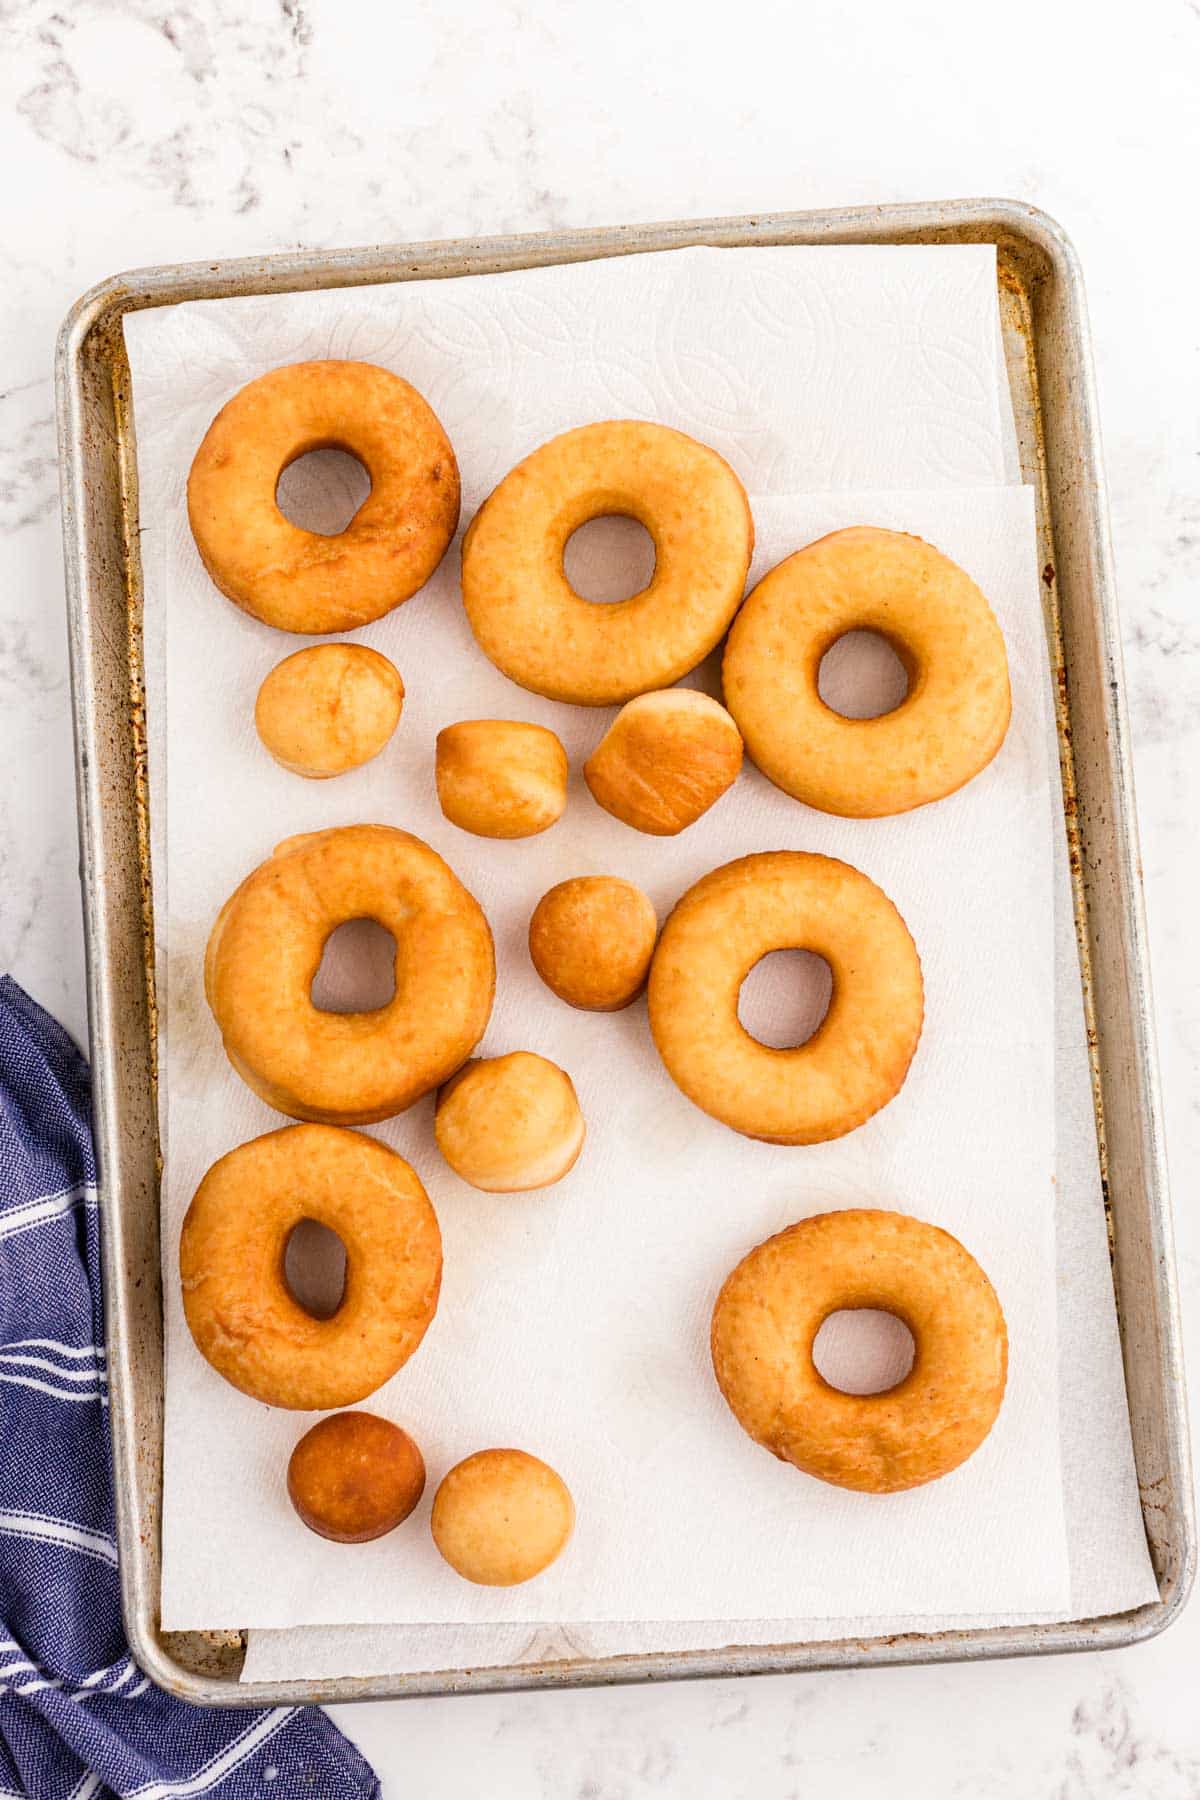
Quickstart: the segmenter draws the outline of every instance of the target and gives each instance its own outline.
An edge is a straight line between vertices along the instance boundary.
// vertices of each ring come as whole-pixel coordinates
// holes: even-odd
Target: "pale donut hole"
[[[497,1058],[472,1060],[440,1090],[435,1118],[435,1138],[445,1159],[462,1179],[484,1192],[515,1192],[541,1188],[557,1182],[572,1168],[582,1149],[586,1128],[571,1078],[559,1067],[532,1052],[514,1052]]]
[[[526,1452],[508,1448],[479,1451],[453,1467],[443,1480],[433,1501],[431,1532],[441,1556],[463,1578],[480,1585],[511,1586],[534,1578],[558,1558],[571,1536],[576,1512],[568,1487],[551,1467]]]
[[[384,748],[400,720],[405,686],[390,660],[365,645],[325,644],[298,651],[275,666],[260,685],[255,706],[255,724],[261,742],[274,759],[291,772],[312,779],[329,779],[368,762]]]
[[[586,782],[597,803],[612,815],[646,834],[666,836],[679,833],[700,818],[736,780],[743,758],[742,738],[732,718],[718,702],[696,690],[676,688],[639,696],[625,705],[583,767]]]
[[[525,721],[474,720],[455,723],[439,732],[436,748],[436,784],[442,812],[450,822],[475,835],[501,839],[523,838],[545,831],[561,817],[566,805],[569,766],[563,745],[551,730]]]
[[[531,917],[528,936],[530,956],[538,975],[557,997],[576,1008],[592,1011],[617,1011],[631,1004],[645,986],[658,929],[654,907],[646,895],[631,883],[615,877],[583,875],[557,884],[542,897]]]

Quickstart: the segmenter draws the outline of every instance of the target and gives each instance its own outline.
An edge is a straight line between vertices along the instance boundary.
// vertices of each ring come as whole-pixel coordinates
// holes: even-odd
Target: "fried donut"
[[[558,821],[566,807],[569,763],[561,741],[550,729],[529,722],[487,719],[456,722],[440,731],[436,740],[435,776],[439,802],[446,818],[461,829],[489,838],[512,839],[539,834]]]
[[[584,778],[593,797],[604,810],[641,832],[661,836],[676,835],[699,819],[735,781],[743,763],[743,741],[729,713],[708,695],[684,687],[641,695],[625,705],[584,765]]]
[[[261,742],[275,760],[291,772],[313,779],[328,779],[366,763],[383,749],[400,720],[405,690],[399,673],[386,657],[364,645],[339,643],[312,646],[287,656],[270,671],[259,688],[255,708],[255,724]]]
[[[431,1531],[440,1554],[463,1579],[487,1586],[511,1586],[528,1580],[542,1572],[561,1554],[573,1530],[575,1514],[572,1496],[559,1475],[545,1463],[519,1449],[491,1449],[475,1453],[448,1471],[432,1503]]]
[[[199,555],[215,585],[234,603],[265,623],[295,633],[316,634],[349,630],[379,617],[415,594],[433,574],[453,537],[459,517],[460,483],[454,452],[438,418],[413,386],[388,370],[371,364],[337,360],[299,362],[274,369],[241,388],[215,417],[194,459],[188,481],[188,514]],[[289,522],[275,502],[281,472],[300,457],[321,448],[338,448],[356,457],[367,469],[372,490],[346,528],[335,536],[311,532]]]
[[[566,432],[533,451],[504,478],[476,514],[462,545],[462,587],[468,622],[483,652],[517,684],[553,699],[597,706],[619,703],[645,691],[668,686],[699,663],[719,642],[742,598],[753,546],[753,527],[745,491],[731,468],[715,451],[678,431],[652,423],[619,420],[592,424]],[[568,539],[586,520],[619,514],[638,520],[655,540],[656,566],[649,586],[624,601],[603,605],[586,600],[571,587],[563,570],[563,552]]]
[[[582,1151],[586,1129],[572,1080],[563,1069],[537,1054],[523,1051],[469,1062],[439,1093],[435,1117],[435,1137],[444,1158],[461,1178],[480,1190],[492,1192],[526,1191],[553,1185],[571,1170]]]
[[[723,665],[724,696],[755,764],[782,790],[821,811],[857,818],[898,814],[944,797],[967,783],[992,760],[1005,738],[1011,709],[1007,656],[1002,633],[984,595],[962,569],[920,538],[864,525],[834,532],[783,560],[750,593],[729,634]],[[857,629],[876,633],[891,643],[908,676],[908,695],[894,710],[875,718],[846,718],[826,706],[817,689],[821,660],[837,639]]]
[[[923,988],[919,956],[902,918],[890,900],[869,878],[845,863],[820,855],[786,850],[751,855],[722,866],[697,882],[678,902],[664,927],[652,962],[648,988],[649,1021],[656,1046],[672,1079],[698,1107],[745,1135],[778,1144],[812,1144],[839,1137],[865,1122],[899,1092],[916,1048],[923,1021]],[[750,1036],[737,1017],[740,987],[759,959],[777,949],[804,949],[823,957],[832,971],[832,997],[824,1020],[808,1041],[793,1048],[771,1048]]]
[[[482,910],[444,861],[419,838],[389,826],[364,824],[304,834],[287,840],[235,890],[213,925],[205,962],[205,991],[232,1066],[264,1101],[293,1117],[340,1124],[370,1123],[402,1111],[460,1067],[484,1032],[496,982],[492,936]],[[377,920],[396,940],[395,994],[376,1010],[341,1015],[319,1010],[310,997],[326,940],[340,923],[363,917]]]
[[[583,875],[558,884],[541,897],[530,920],[528,938],[530,957],[541,979],[560,999],[579,1009],[604,1012],[621,1010],[631,1004],[645,986],[658,929],[655,909],[646,895],[630,882],[615,877]]]
[[[753,1249],[728,1276],[714,1307],[711,1332],[712,1363],[722,1394],[742,1428],[773,1455],[830,1484],[873,1494],[915,1488],[952,1471],[981,1445],[999,1412],[1006,1384],[1007,1334],[1000,1303],[985,1273],[957,1240],[942,1229],[892,1211],[853,1209],[816,1215],[793,1225]],[[895,1386],[875,1394],[849,1394],[827,1384],[813,1364],[813,1344],[821,1325],[834,1312],[859,1309],[883,1310],[903,1320],[916,1348],[911,1371]]]
[[[287,1491],[293,1507],[304,1524],[316,1534],[338,1542],[359,1543],[374,1540],[395,1528],[415,1510],[425,1488],[426,1470],[420,1450],[408,1433],[384,1418],[366,1412],[347,1411],[324,1418],[303,1435],[294,1448],[287,1467]]]
[[[365,1398],[393,1375],[417,1348],[436,1310],[443,1264],[438,1221],[419,1178],[405,1160],[381,1142],[359,1133],[322,1125],[287,1126],[242,1144],[217,1161],[202,1179],[183,1222],[179,1254],[184,1311],[191,1334],[202,1355],[231,1385],[268,1404],[305,1411],[341,1407]],[[314,1219],[338,1235],[346,1251],[346,1276],[342,1302],[332,1316],[318,1320],[295,1301],[285,1281],[285,1252],[291,1232],[304,1219]]]

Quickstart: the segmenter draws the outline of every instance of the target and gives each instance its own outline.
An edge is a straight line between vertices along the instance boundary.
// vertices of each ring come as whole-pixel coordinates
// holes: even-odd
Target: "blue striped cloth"
[[[89,1128],[89,1069],[66,1033],[9,978],[0,979],[0,1800],[134,1800],[172,1800],[176,1796],[271,1800],[361,1800],[379,1795],[378,1782],[359,1753],[317,1709],[238,1711],[196,1709],[152,1686],[132,1661],[123,1635],[113,1522],[95,1170]]]

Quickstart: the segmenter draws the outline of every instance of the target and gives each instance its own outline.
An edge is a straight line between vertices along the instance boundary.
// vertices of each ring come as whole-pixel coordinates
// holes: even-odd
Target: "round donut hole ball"
[[[743,760],[742,738],[731,716],[717,701],[698,691],[679,688],[642,695],[626,704],[584,765],[584,777],[595,800],[604,810],[641,832],[662,836],[676,835],[697,821],[737,779]]]
[[[647,896],[632,883],[612,876],[579,876],[557,884],[540,899],[531,918],[528,937],[531,960],[543,982],[565,1003],[583,1010],[606,1012],[624,1009],[643,991],[658,932],[655,910]]]
[[[565,811],[569,768],[566,752],[555,733],[534,723],[498,720],[470,720],[448,726],[439,733],[436,746],[436,783],[440,806],[448,821],[475,835],[500,839],[514,839],[537,835],[552,826]]]
[[[349,1410],[318,1421],[296,1444],[287,1467],[287,1491],[293,1507],[305,1525],[316,1534],[340,1543],[364,1543],[389,1533],[412,1513],[423,1493],[427,1473],[420,1450],[408,1433],[389,1421],[369,1413]]]
[[[365,645],[327,644],[310,647],[290,655],[272,669],[259,688],[255,706],[255,724],[260,739],[273,759],[291,772],[312,779],[328,779],[365,764],[384,748],[400,720],[405,686],[390,660]]]
[[[486,1586],[512,1586],[532,1579],[552,1564],[565,1548],[574,1527],[575,1511],[571,1494],[560,1476],[544,1462],[521,1450],[505,1448],[479,1451],[453,1467],[442,1481],[434,1500],[430,1527],[438,1550],[451,1567],[466,1580]]]
[[[560,1067],[533,1052],[517,1051],[496,1058],[472,1060],[440,1090],[435,1115],[435,1138],[446,1161],[463,1180],[484,1192],[513,1192],[551,1186],[570,1171],[582,1150],[586,1129],[572,1080]]]

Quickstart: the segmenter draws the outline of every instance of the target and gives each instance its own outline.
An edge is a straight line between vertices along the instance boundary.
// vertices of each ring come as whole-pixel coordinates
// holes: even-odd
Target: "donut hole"
[[[915,1341],[907,1325],[892,1313],[869,1308],[840,1309],[830,1314],[820,1326],[812,1346],[812,1360],[819,1374],[828,1385],[851,1396],[883,1393],[897,1386],[908,1376],[915,1357]]]
[[[818,670],[818,693],[825,706],[841,716],[852,719],[872,719],[895,711],[907,697],[909,689],[908,672],[894,646],[883,635],[867,630],[851,630],[839,637],[824,654]]]
[[[650,585],[656,569],[656,551],[652,535],[638,520],[622,515],[602,515],[583,522],[568,539],[563,551],[563,572],[572,589],[582,598],[593,603],[611,604],[629,599]]]
[[[326,940],[321,960],[311,986],[311,1002],[320,1011],[343,1014],[375,1011],[389,1004],[395,994],[395,967],[397,948],[393,934],[373,919],[355,918],[339,925]]]
[[[278,509],[293,526],[319,535],[336,536],[346,530],[371,492],[371,478],[364,464],[348,450],[321,447],[298,457],[285,467],[278,478],[275,498]]]
[[[800,1047],[812,1037],[823,1022],[832,999],[833,977],[829,963],[817,953],[796,949],[782,949],[765,954],[748,973],[739,992],[738,1017],[744,1029],[758,1042],[770,1048],[784,1049]]]
[[[284,1254],[284,1280],[293,1300],[307,1313],[317,1319],[329,1319],[338,1311],[344,1297],[346,1278],[346,1253],[344,1244],[336,1232],[314,1219],[306,1217],[298,1222],[288,1234]]]

